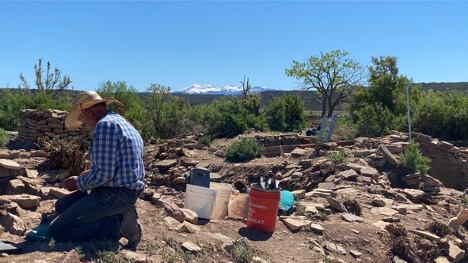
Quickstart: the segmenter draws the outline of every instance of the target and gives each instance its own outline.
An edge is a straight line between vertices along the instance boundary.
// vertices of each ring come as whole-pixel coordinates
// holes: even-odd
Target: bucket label
[[[248,221],[252,222],[256,224],[264,224],[265,222],[264,218],[263,220],[259,219],[251,218],[249,216]]]
[[[249,202],[249,206],[252,207],[261,209],[266,210],[267,210],[267,207],[266,206],[253,203]]]

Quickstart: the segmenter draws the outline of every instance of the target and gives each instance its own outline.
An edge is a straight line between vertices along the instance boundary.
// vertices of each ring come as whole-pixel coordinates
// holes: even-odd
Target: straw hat
[[[72,110],[68,114],[65,119],[65,127],[71,130],[79,128],[83,124],[78,119],[81,114],[83,110],[87,109],[97,104],[105,102],[107,104],[116,103],[114,102],[120,103],[115,100],[110,98],[102,99],[98,93],[94,91],[87,91],[79,94],[75,99],[72,106]]]

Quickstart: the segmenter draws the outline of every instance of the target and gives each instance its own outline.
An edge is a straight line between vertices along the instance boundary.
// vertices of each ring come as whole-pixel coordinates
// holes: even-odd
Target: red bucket
[[[280,190],[272,191],[263,191],[252,188],[250,188],[249,201],[249,207],[247,224],[247,228],[264,232],[274,232],[276,227],[276,223],[278,211],[280,196]]]

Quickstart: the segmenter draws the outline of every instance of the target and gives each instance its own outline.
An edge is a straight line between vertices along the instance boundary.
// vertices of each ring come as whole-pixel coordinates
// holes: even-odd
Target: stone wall
[[[66,111],[48,109],[42,110],[26,109],[21,112],[20,122],[18,128],[18,133],[17,140],[23,140],[37,142],[39,138],[47,137],[51,139],[55,138],[72,142],[82,143],[86,141],[92,142],[92,136],[91,132],[84,128],[80,128],[76,130],[66,130],[64,123],[64,119],[68,112]]]

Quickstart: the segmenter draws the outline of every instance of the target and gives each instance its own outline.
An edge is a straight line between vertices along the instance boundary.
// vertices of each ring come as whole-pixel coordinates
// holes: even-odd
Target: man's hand
[[[84,170],[86,171],[81,172],[79,176],[84,176],[88,174],[89,172],[89,170]]]
[[[78,177],[79,176],[73,176],[71,177],[70,177],[61,182],[60,187],[64,188],[70,191],[74,191],[78,189],[76,181]]]

